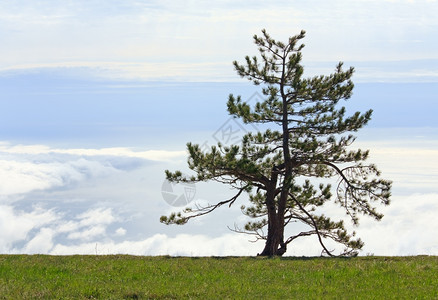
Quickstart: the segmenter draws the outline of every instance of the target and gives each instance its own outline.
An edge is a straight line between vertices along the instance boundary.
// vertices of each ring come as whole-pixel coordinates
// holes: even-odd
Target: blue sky
[[[436,228],[438,168],[438,122],[436,118],[438,86],[438,37],[437,1],[398,1],[348,0],[315,1],[214,1],[1,1],[0,9],[0,121],[0,253],[126,253],[146,255],[255,255],[263,245],[248,243],[246,236],[234,234],[226,228],[246,222],[239,212],[240,204],[182,227],[168,227],[158,222],[160,216],[175,210],[163,200],[161,193],[165,169],[186,169],[185,143],[189,141],[212,144],[217,141],[221,129],[230,124],[225,105],[229,93],[241,94],[244,99],[250,99],[258,89],[235,74],[231,62],[257,53],[251,37],[265,27],[276,39],[284,39],[306,29],[304,63],[307,75],[329,74],[339,60],[356,68],[354,97],[345,105],[351,110],[374,109],[374,117],[369,126],[358,134],[358,146],[371,149],[373,160],[394,183],[393,205],[382,209],[387,217],[378,224],[365,218],[357,231],[366,243],[363,253],[390,255],[438,254],[438,242],[430,228]],[[230,194],[229,189],[213,184],[197,184],[196,200],[201,202],[222,200]],[[313,240],[302,240],[288,250],[288,255],[318,255],[320,250]],[[330,213],[340,213],[329,206]]]

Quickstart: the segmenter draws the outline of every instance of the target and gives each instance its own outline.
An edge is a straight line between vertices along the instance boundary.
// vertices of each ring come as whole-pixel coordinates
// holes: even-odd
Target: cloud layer
[[[254,255],[262,250],[263,242],[249,243],[250,237],[229,232],[226,227],[241,226],[246,220],[240,216],[238,205],[231,209],[224,209],[182,227],[164,226],[158,222],[159,216],[179,209],[168,206],[162,197],[160,189],[164,178],[163,171],[170,164],[173,168],[185,165],[180,160],[182,153],[165,151],[134,151],[129,148],[82,149],[64,149],[41,145],[13,145],[9,143],[0,143],[0,253],[93,254],[175,255],[201,256],[220,255]],[[371,158],[383,170],[384,176],[394,180],[394,194],[391,206],[379,209],[386,215],[380,223],[363,217],[360,228],[353,228],[366,243],[362,254],[395,255],[438,254],[438,242],[434,230],[438,225],[435,215],[438,210],[438,197],[435,174],[438,169],[435,146],[428,140],[413,147],[401,140],[390,143],[372,142],[365,143],[373,149]],[[197,184],[196,189],[197,202],[210,202],[223,199],[230,192],[225,188],[209,184]],[[289,246],[287,255],[319,255],[321,250],[316,239],[301,239]],[[343,217],[342,211],[329,206],[330,213]],[[156,160],[152,165],[148,157]]]
[[[433,37],[437,35],[438,22],[434,13],[438,7],[437,1],[374,1],[364,0],[356,1],[338,0],[329,2],[314,0],[305,2],[283,1],[240,3],[226,1],[217,1],[208,4],[202,1],[192,1],[182,4],[170,1],[126,1],[122,3],[94,1],[76,1],[61,4],[55,1],[29,2],[1,2],[0,7],[0,35],[7,46],[0,50],[0,70],[8,70],[59,67],[90,67],[95,75],[136,79],[210,80],[217,81],[235,78],[230,62],[254,52],[251,37],[263,28],[267,29],[277,38],[284,39],[304,29],[308,31],[306,57],[309,62],[322,61],[336,62],[340,60],[354,62],[411,61],[409,68],[400,71],[373,64],[373,75],[410,78],[420,76],[437,81],[436,68],[426,65],[424,69],[416,67],[418,60],[430,59],[436,67],[438,43]],[[369,74],[367,80],[374,78]]]
[[[125,148],[81,149],[58,149],[40,145],[16,145],[12,146],[7,143],[0,143],[0,197],[18,194],[24,194],[36,190],[46,190],[66,186],[92,178],[103,177],[116,174],[132,167],[137,167],[146,161],[167,161],[184,157],[186,151],[163,151],[159,150],[135,151]]]

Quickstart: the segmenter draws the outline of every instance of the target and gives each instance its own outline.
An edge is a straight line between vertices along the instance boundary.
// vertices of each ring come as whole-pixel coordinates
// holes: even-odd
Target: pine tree
[[[160,217],[160,221],[167,224],[184,224],[192,218],[207,214],[224,205],[230,206],[244,193],[248,194],[249,205],[242,207],[242,212],[252,218],[241,232],[253,234],[259,239],[266,240],[261,256],[283,255],[290,243],[300,237],[316,235],[322,248],[322,254],[335,255],[326,247],[326,241],[330,239],[345,246],[341,255],[356,255],[363,246],[363,242],[345,229],[343,221],[332,221],[328,216],[318,213],[326,202],[330,201],[339,205],[355,225],[359,225],[359,214],[368,215],[379,221],[383,216],[372,204],[377,201],[387,206],[390,202],[391,182],[380,178],[380,172],[374,164],[365,164],[369,151],[350,149],[355,138],[352,134],[367,124],[371,117],[372,110],[347,116],[345,107],[339,107],[339,101],[351,98],[353,86],[351,79],[354,69],[342,70],[343,63],[338,64],[333,75],[303,78],[302,51],[304,45],[299,43],[305,36],[305,31],[290,38],[286,44],[275,40],[264,29],[261,36],[254,35],[254,41],[258,48],[259,56],[246,57],[244,65],[233,61],[234,68],[240,76],[260,85],[264,99],[252,106],[242,101],[240,96],[230,95],[227,105],[229,114],[248,123],[266,124],[266,130],[247,134],[243,137],[240,145],[224,146],[219,143],[204,153],[197,144],[188,143],[188,167],[197,174],[191,177],[183,176],[181,172],[166,172],[167,179],[176,182],[196,182],[213,180],[232,186],[238,192],[231,198],[206,207],[188,208],[182,212]],[[285,236],[285,227],[297,221],[304,223],[309,229],[291,236]]]

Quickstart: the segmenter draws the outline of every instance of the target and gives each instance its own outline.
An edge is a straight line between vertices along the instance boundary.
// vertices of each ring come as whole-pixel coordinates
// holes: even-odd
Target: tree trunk
[[[286,251],[286,246],[284,243],[284,212],[280,210],[277,213],[277,208],[275,202],[275,187],[277,176],[274,176],[271,188],[267,191],[266,200],[267,207],[268,211],[268,231],[267,238],[264,250],[258,255],[263,256],[282,256]]]
[[[286,251],[286,246],[284,243],[284,226],[278,222],[279,217],[275,214],[274,220],[269,220],[268,229],[268,233],[266,243],[263,251],[258,256],[282,256]]]
[[[282,73],[280,85],[280,91],[282,99],[282,126],[283,136],[282,143],[285,171],[281,194],[276,205],[275,202],[275,196],[273,192],[272,195],[267,195],[267,200],[266,202],[268,210],[268,233],[265,247],[260,255],[265,256],[282,256],[286,251],[286,245],[284,242],[284,218],[289,189],[292,177],[291,158],[289,147],[289,141],[288,102],[288,98],[284,91],[286,66],[286,56],[284,56],[282,63]]]

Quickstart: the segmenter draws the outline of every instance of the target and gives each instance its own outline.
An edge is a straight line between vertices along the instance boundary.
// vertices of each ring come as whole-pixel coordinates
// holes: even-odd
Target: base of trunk
[[[259,256],[281,256],[285,253],[287,249],[286,244],[282,243],[281,243],[278,245],[268,245],[268,242],[265,246],[264,250],[259,254],[256,255]]]

